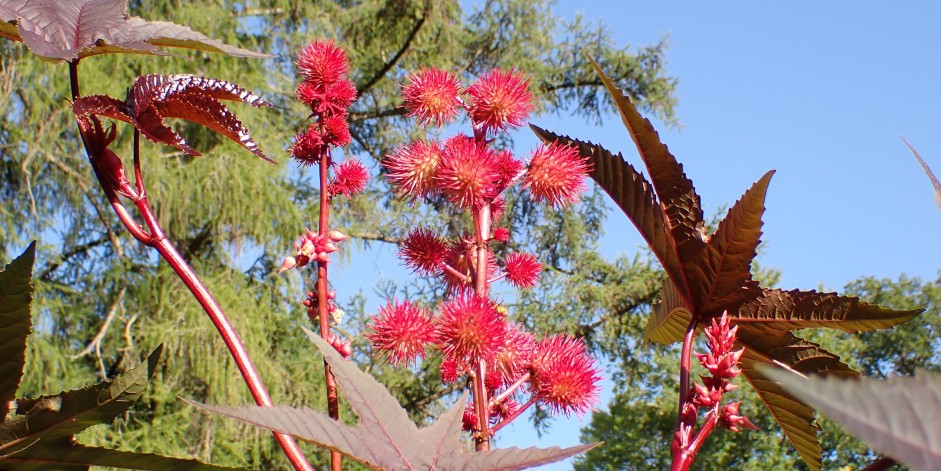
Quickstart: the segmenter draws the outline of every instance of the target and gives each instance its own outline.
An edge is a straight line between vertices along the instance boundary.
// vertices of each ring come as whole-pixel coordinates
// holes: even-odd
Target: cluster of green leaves
[[[766,174],[732,206],[713,234],[707,234],[699,197],[680,165],[660,139],[650,122],[642,117],[628,98],[594,61],[594,66],[612,97],[648,171],[652,184],[621,157],[597,145],[558,135],[534,126],[536,133],[546,142],[558,141],[578,146],[594,165],[592,177],[614,200],[639,231],[663,267],[666,275],[659,301],[648,323],[644,338],[663,344],[681,341],[685,332],[725,313],[738,328],[737,344],[746,349],[742,361],[742,372],[806,464],[815,471],[820,468],[822,456],[813,409],[768,378],[763,367],[777,365],[800,373],[854,378],[859,374],[841,361],[840,357],[794,334],[795,329],[831,328],[853,333],[889,328],[910,320],[923,310],[893,310],[862,302],[857,298],[813,291],[783,290],[763,288],[753,276],[752,266],[760,241],[765,194],[773,171]]]

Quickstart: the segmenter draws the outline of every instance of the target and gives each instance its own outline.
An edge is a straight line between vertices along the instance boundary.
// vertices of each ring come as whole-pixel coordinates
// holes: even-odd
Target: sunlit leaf
[[[813,377],[805,378],[783,371],[767,368],[763,372],[790,392],[816,407],[825,415],[876,449],[902,462],[916,470],[934,470],[941,461],[941,429],[938,425],[941,420],[941,376],[924,371],[918,371],[914,377],[894,377],[881,381],[868,378],[853,380]]]
[[[133,124],[148,139],[176,147],[192,155],[201,154],[189,146],[183,137],[164,124],[165,118],[180,118],[205,126],[232,140],[261,158],[270,161],[257,145],[239,119],[218,100],[240,101],[255,107],[271,106],[259,96],[230,82],[188,75],[146,75],[138,78],[123,102],[110,97],[97,95],[78,98],[73,104],[73,112],[78,115],[88,114],[108,117]]]
[[[819,428],[814,417],[814,409],[783,390],[780,386],[766,377],[760,367],[764,365],[777,364],[805,374],[823,374],[844,377],[855,377],[859,374],[841,362],[839,357],[823,349],[819,345],[800,338],[789,332],[777,331],[764,326],[744,324],[739,326],[737,338],[740,345],[746,348],[741,362],[743,374],[803,460],[813,470],[819,470],[822,455],[817,433]]]
[[[760,242],[765,195],[771,178],[774,172],[770,171],[755,183],[731,208],[726,216],[719,224],[717,230],[697,256],[684,266],[690,285],[690,290],[699,313],[721,312],[759,294],[760,290],[757,282],[752,280],[751,263],[757,254],[757,248]]]
[[[654,306],[644,334],[644,339],[662,344],[670,344],[682,341],[686,331],[692,319],[692,314],[686,307],[680,294],[673,283],[670,277],[664,279],[664,285],[661,291],[661,298]]]
[[[760,296],[746,302],[736,311],[728,314],[735,324],[745,324],[756,323],[776,330],[791,330],[803,328],[832,328],[852,333],[889,328],[912,319],[925,310],[893,310],[860,301],[857,297],[841,296],[835,293],[823,293],[812,291],[765,289]]]
[[[912,153],[924,170],[931,182],[934,190],[935,200],[940,210],[941,208],[941,183],[931,170],[925,161],[921,157],[917,151],[903,138],[901,138],[902,140]]]
[[[658,258],[665,270],[679,287],[681,293],[685,292],[685,280],[682,267],[671,232],[667,228],[665,216],[649,184],[644,177],[622,158],[620,154],[615,155],[599,145],[559,135],[535,126],[530,125],[534,132],[546,143],[556,142],[576,146],[582,156],[588,158],[592,166],[591,176],[600,187],[609,195],[635,226]]]
[[[657,197],[663,205],[676,243],[676,249],[681,261],[685,262],[697,255],[704,245],[703,236],[704,225],[700,199],[693,186],[691,180],[686,177],[683,168],[660,140],[659,135],[648,120],[642,117],[630,99],[612,81],[589,54],[588,57],[614,102],[628,131],[633,139],[646,166]]]
[[[558,447],[517,449],[511,448],[479,452],[468,451],[461,439],[460,419],[466,399],[466,394],[433,424],[421,430],[409,419],[406,412],[380,383],[357,368],[353,362],[343,359],[335,349],[317,335],[305,330],[330,365],[340,387],[359,420],[354,427],[333,420],[324,413],[307,408],[275,407],[224,407],[193,404],[210,412],[238,419],[266,429],[282,432],[344,454],[373,469],[429,469],[440,467],[451,469],[480,470],[500,469],[511,470],[522,469],[558,461],[593,448],[598,444],[582,445],[563,449]]]
[[[120,53],[167,55],[158,47],[175,47],[222,53],[242,57],[264,58],[273,56],[230,46],[201,34],[186,27],[163,21],[149,21],[136,17],[128,17],[126,0],[4,0],[0,5],[0,35],[14,40],[23,41],[32,52],[47,60],[54,61],[70,61],[97,54]]]
[[[27,338],[31,331],[31,319],[30,306],[32,299],[32,287],[31,283],[36,244],[34,240],[22,254],[0,271],[0,419],[7,415],[9,402],[14,398],[24,371]]]

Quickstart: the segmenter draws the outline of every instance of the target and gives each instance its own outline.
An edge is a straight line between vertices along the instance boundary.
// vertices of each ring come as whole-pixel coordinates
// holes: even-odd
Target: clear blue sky
[[[679,79],[677,113],[682,129],[659,126],[662,137],[696,185],[707,214],[733,202],[768,169],[777,170],[767,194],[762,264],[782,270],[781,288],[841,290],[845,283],[864,275],[895,278],[903,273],[933,280],[941,268],[941,213],[934,202],[930,182],[897,135],[909,140],[938,174],[941,170],[941,27],[941,2],[912,2],[905,5],[886,2],[687,2],[560,1],[555,12],[568,18],[581,11],[589,21],[605,21],[619,44],[648,45],[669,34],[668,72]],[[599,128],[560,118],[534,118],[533,122],[552,130],[601,143],[639,166],[640,159],[617,117],[612,116]],[[571,445],[578,443],[579,428],[589,421],[559,421],[540,442],[525,422],[503,431],[498,446]],[[612,211],[602,244],[605,254],[634,253],[642,242],[624,216]],[[384,264],[392,256],[388,248],[376,253],[353,253],[353,258],[374,268],[377,276],[395,276]],[[522,131],[517,139],[521,150],[529,149],[536,140]],[[570,463],[543,467],[547,470],[570,469]],[[356,283],[368,293],[371,285],[359,278]]]

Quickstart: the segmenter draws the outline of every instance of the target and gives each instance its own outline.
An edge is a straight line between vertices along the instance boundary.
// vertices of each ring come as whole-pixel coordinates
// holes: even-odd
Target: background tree
[[[81,437],[85,442],[125,446],[172,455],[192,455],[218,463],[281,469],[286,464],[267,434],[215,418],[209,419],[175,400],[181,392],[203,403],[248,403],[248,396],[208,322],[176,277],[123,232],[92,180],[66,101],[69,94],[64,69],[37,61],[21,45],[0,41],[0,194],[0,262],[6,262],[32,237],[41,237],[37,275],[37,326],[20,395],[73,386],[75,377],[112,377],[162,341],[168,357],[157,373],[146,407],[138,407],[114,427],[93,429]],[[294,86],[293,53],[315,37],[334,37],[347,46],[360,96],[350,113],[354,153],[375,162],[418,132],[403,116],[398,86],[408,72],[427,65],[456,71],[469,78],[495,67],[519,69],[530,75],[541,112],[567,113],[596,121],[608,105],[580,49],[590,49],[613,78],[652,113],[672,121],[674,81],[663,73],[663,43],[635,51],[613,44],[602,27],[554,17],[547,2],[488,1],[472,12],[463,12],[458,2],[404,1],[324,2],[273,1],[221,2],[131,2],[131,14],[181,23],[217,39],[249,49],[280,54],[271,61],[248,61],[188,52],[185,58],[94,57],[81,64],[85,92],[120,96],[137,75],[148,73],[191,73],[236,81],[286,109],[281,113],[239,109],[256,139],[273,156],[286,147],[305,115],[290,97]],[[299,279],[272,275],[300,229],[316,220],[317,185],[292,165],[266,166],[210,132],[188,125],[183,130],[191,144],[212,159],[189,158],[156,146],[143,145],[152,201],[165,229],[225,307],[265,376],[276,403],[317,405],[320,365],[296,327],[306,324]],[[604,261],[594,241],[605,215],[599,192],[593,193],[580,207],[552,216],[525,199],[507,198],[515,249],[548,254],[546,287],[511,302],[510,312],[539,330],[577,329],[606,354],[634,348],[618,341],[625,317],[613,313],[641,311],[658,276],[640,260]],[[459,230],[467,222],[445,212],[431,220],[428,212],[393,199],[381,177],[363,195],[335,208],[336,224],[361,242],[393,243],[419,222]],[[433,376],[398,373],[368,365],[399,392],[404,403],[424,420],[447,391]],[[364,298],[341,292],[338,301],[352,315],[340,326],[353,337],[364,323]],[[422,292],[431,300],[442,292],[437,285],[405,285],[388,288]],[[121,134],[118,143],[128,155],[129,134]],[[360,349],[361,360],[372,360]]]

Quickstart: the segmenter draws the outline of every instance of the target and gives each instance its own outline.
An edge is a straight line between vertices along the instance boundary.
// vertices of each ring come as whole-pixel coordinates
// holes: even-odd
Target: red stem
[[[317,281],[316,285],[318,296],[318,309],[321,337],[329,342],[331,337],[330,330],[330,317],[328,313],[328,262],[317,261]],[[329,216],[330,204],[328,188],[328,169],[330,158],[328,151],[325,147],[321,152],[319,169],[320,185],[320,210],[318,230],[321,237],[325,237],[329,229]],[[336,379],[328,363],[324,360],[325,381],[327,400],[328,415],[335,420],[339,420],[339,410],[338,395]],[[342,454],[336,451],[331,450],[331,471],[342,471]]]
[[[489,296],[488,267],[489,260],[488,247],[491,220],[490,205],[485,203],[481,208],[474,210],[476,257],[476,269],[474,273],[474,283],[475,293],[479,296],[485,297]],[[475,450],[480,451],[486,451],[490,449],[490,438],[493,432],[489,429],[490,411],[485,384],[487,368],[486,362],[481,358],[474,380],[474,396],[475,410],[478,416],[479,432],[475,440]]]
[[[154,247],[174,270],[189,289],[208,315],[225,343],[257,404],[268,407],[274,406],[263,383],[248,354],[223,310],[191,268],[164,234],[146,198],[140,173],[136,171],[137,185],[140,189],[140,198],[135,202],[151,231],[148,235],[136,223],[115,195],[111,193],[96,169],[95,174],[118,216],[135,238],[147,245]],[[313,471],[313,468],[304,456],[294,439],[288,435],[273,432],[276,440],[296,470]],[[80,96],[77,67],[77,60],[70,63],[70,80],[73,100]],[[135,134],[135,167],[139,167],[139,139]],[[93,157],[89,151],[86,138],[79,128],[89,160]]]
[[[888,457],[880,457],[861,470],[862,471],[882,471],[887,470],[898,462],[892,458]]]
[[[686,332],[684,338],[681,351],[680,378],[678,407],[674,436],[679,437],[681,432],[683,412],[690,399],[689,395],[690,385],[692,346],[696,331],[697,321],[694,316],[689,324]],[[681,446],[676,455],[673,456],[673,465],[671,469],[677,469],[676,466],[680,465],[687,453],[692,443],[685,447]],[[689,457],[689,463],[691,464],[695,454],[695,450]]]
[[[495,425],[490,429],[491,433],[495,433],[497,431],[501,429],[520,416],[523,412],[533,405],[537,401],[535,396],[529,399],[525,404],[521,406],[513,413],[508,416],[502,421]]]
[[[680,449],[678,456],[675,457],[671,466],[671,471],[687,471],[691,466],[699,449],[703,444],[708,436],[714,429],[718,421],[719,414],[718,407],[709,413],[706,417],[704,423],[688,446]]]

